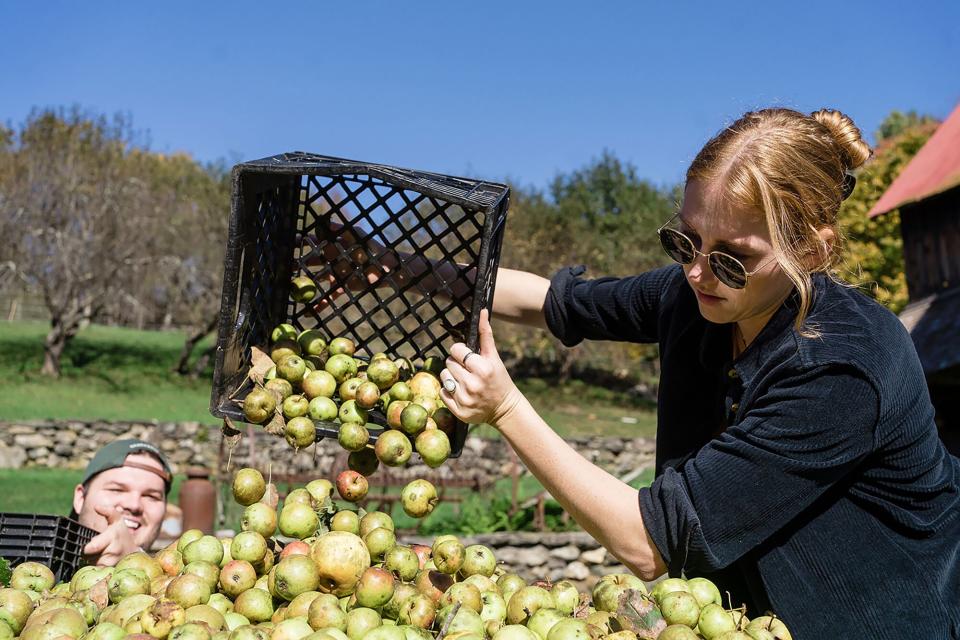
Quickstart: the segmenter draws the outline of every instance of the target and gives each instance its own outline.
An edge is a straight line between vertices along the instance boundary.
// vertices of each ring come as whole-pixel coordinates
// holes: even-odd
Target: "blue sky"
[[[202,160],[252,159],[290,150],[302,150],[414,168],[544,187],[556,173],[578,169],[607,149],[635,165],[639,174],[663,186],[680,181],[689,162],[709,136],[747,109],[776,105],[808,111],[825,106],[845,110],[870,136],[891,109],[916,110],[944,118],[960,100],[960,2],[949,0],[850,2],[522,2],[250,2],[4,2],[0,10],[0,120],[17,126],[32,108],[78,104],[101,113],[128,112],[156,151],[185,151]]]

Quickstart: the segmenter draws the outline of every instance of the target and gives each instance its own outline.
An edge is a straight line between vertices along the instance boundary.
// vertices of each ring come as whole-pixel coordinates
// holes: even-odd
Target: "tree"
[[[168,200],[170,213],[165,230],[169,246],[166,252],[171,258],[169,268],[162,271],[160,281],[156,283],[155,295],[163,295],[163,325],[168,327],[175,317],[177,326],[187,331],[184,346],[173,370],[183,375],[198,376],[205,368],[212,354],[212,348],[206,350],[191,368],[189,362],[198,343],[217,328],[221,297],[225,247],[229,217],[230,189],[229,172],[224,164],[220,162],[202,166],[187,155],[168,156],[154,156],[155,167],[150,172],[154,177],[154,189]]]
[[[589,266],[588,277],[634,274],[664,264],[666,260],[654,231],[673,214],[678,195],[678,188],[659,188],[637,176],[634,168],[606,151],[600,158],[571,173],[558,175],[551,183],[548,195],[535,190],[514,189],[501,262],[501,266],[525,270],[548,276],[563,266],[581,264]],[[643,377],[639,370],[655,366],[656,350],[646,345],[609,345],[594,343],[587,349],[565,349],[553,338],[541,332],[532,333],[516,327],[498,327],[498,345],[508,364],[517,373],[540,375],[556,372],[562,380],[572,375],[575,367],[607,371],[620,380]]]
[[[161,155],[135,143],[136,136],[125,117],[104,118],[75,109],[34,111],[17,133],[0,128],[0,237],[13,240],[0,244],[0,288],[14,283],[40,293],[51,316],[51,329],[46,338],[43,372],[57,377],[64,348],[83,325],[92,321],[138,327],[185,328],[188,333],[182,356],[173,368],[181,373],[196,373],[188,365],[195,344],[214,329],[219,305],[229,201],[229,176],[223,162],[203,166],[185,154]],[[206,361],[203,356],[194,367],[204,368]]]
[[[876,143],[879,145],[908,131],[933,126],[934,128],[939,125],[939,121],[935,117],[928,115],[920,115],[915,110],[911,110],[906,113],[895,110],[888,115],[880,125],[875,135]]]
[[[11,152],[15,133],[0,124],[0,238],[11,238],[14,226],[11,206],[9,200],[9,193],[2,187],[9,183],[13,167]],[[0,293],[9,287],[17,280],[16,264],[12,256],[13,248],[7,243],[0,243]]]
[[[918,116],[914,111],[907,114],[894,111],[881,124],[876,135],[877,141],[873,157],[857,174],[857,185],[853,193],[842,205],[838,215],[841,229],[846,237],[844,256],[840,269],[841,275],[850,283],[861,286],[878,301],[897,313],[908,303],[908,294],[904,271],[904,262],[899,210],[895,210],[872,219],[866,217],[869,211],[934,132],[939,122],[930,116]]]
[[[34,111],[14,138],[10,151],[6,153],[2,203],[11,260],[21,278],[32,288],[40,292],[51,317],[51,327],[45,339],[43,374],[59,377],[62,352],[69,341],[110,302],[126,299],[141,275],[153,261],[144,257],[155,257],[153,248],[158,216],[147,185],[131,160],[136,154],[135,136],[126,117],[92,116],[77,109]]]
[[[578,240],[570,246],[577,252],[575,259],[590,265],[591,269],[603,274],[629,274],[641,272],[663,264],[663,254],[654,231],[674,213],[675,193],[671,190],[663,190],[638,177],[633,166],[621,163],[611,152],[605,152],[600,159],[580,170],[556,177],[551,186],[552,199],[557,205],[557,214],[560,219],[569,221],[569,233]]]

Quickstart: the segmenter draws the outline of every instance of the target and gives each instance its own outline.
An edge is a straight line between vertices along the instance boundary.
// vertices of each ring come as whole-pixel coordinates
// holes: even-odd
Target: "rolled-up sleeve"
[[[660,304],[671,285],[682,279],[682,271],[677,264],[623,278],[605,277],[589,280],[580,277],[586,271],[583,266],[563,268],[551,277],[551,285],[543,307],[548,328],[565,346],[572,347],[585,339],[639,342],[656,342]]]
[[[724,568],[778,531],[835,485],[874,449],[874,430],[879,413],[879,396],[874,386],[852,366],[828,365],[790,376],[771,386],[738,423],[704,446],[678,469],[668,468],[647,488],[640,489],[639,498],[644,524],[673,576],[683,571],[710,572]]]

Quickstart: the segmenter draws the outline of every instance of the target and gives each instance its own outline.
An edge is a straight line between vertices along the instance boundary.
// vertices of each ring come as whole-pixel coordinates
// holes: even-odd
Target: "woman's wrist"
[[[505,429],[508,429],[522,419],[521,417],[526,408],[530,408],[529,402],[514,384],[495,411],[489,423],[501,432]]]

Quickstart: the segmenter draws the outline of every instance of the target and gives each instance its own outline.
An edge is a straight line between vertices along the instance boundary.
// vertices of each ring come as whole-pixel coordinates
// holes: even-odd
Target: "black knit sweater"
[[[884,638],[960,639],[960,460],[948,454],[937,434],[925,379],[911,339],[895,315],[857,291],[820,276],[814,277],[815,297],[807,323],[819,331],[820,338],[803,338],[795,329],[796,295],[788,299],[739,358],[732,360],[731,326],[705,321],[679,266],[675,265],[632,277],[583,280],[583,268],[563,269],[555,275],[544,307],[549,328],[568,347],[587,339],[659,343],[661,361],[655,482],[638,493],[643,519],[672,576],[707,576],[748,606],[750,618],[772,608],[784,620],[797,640]]]

